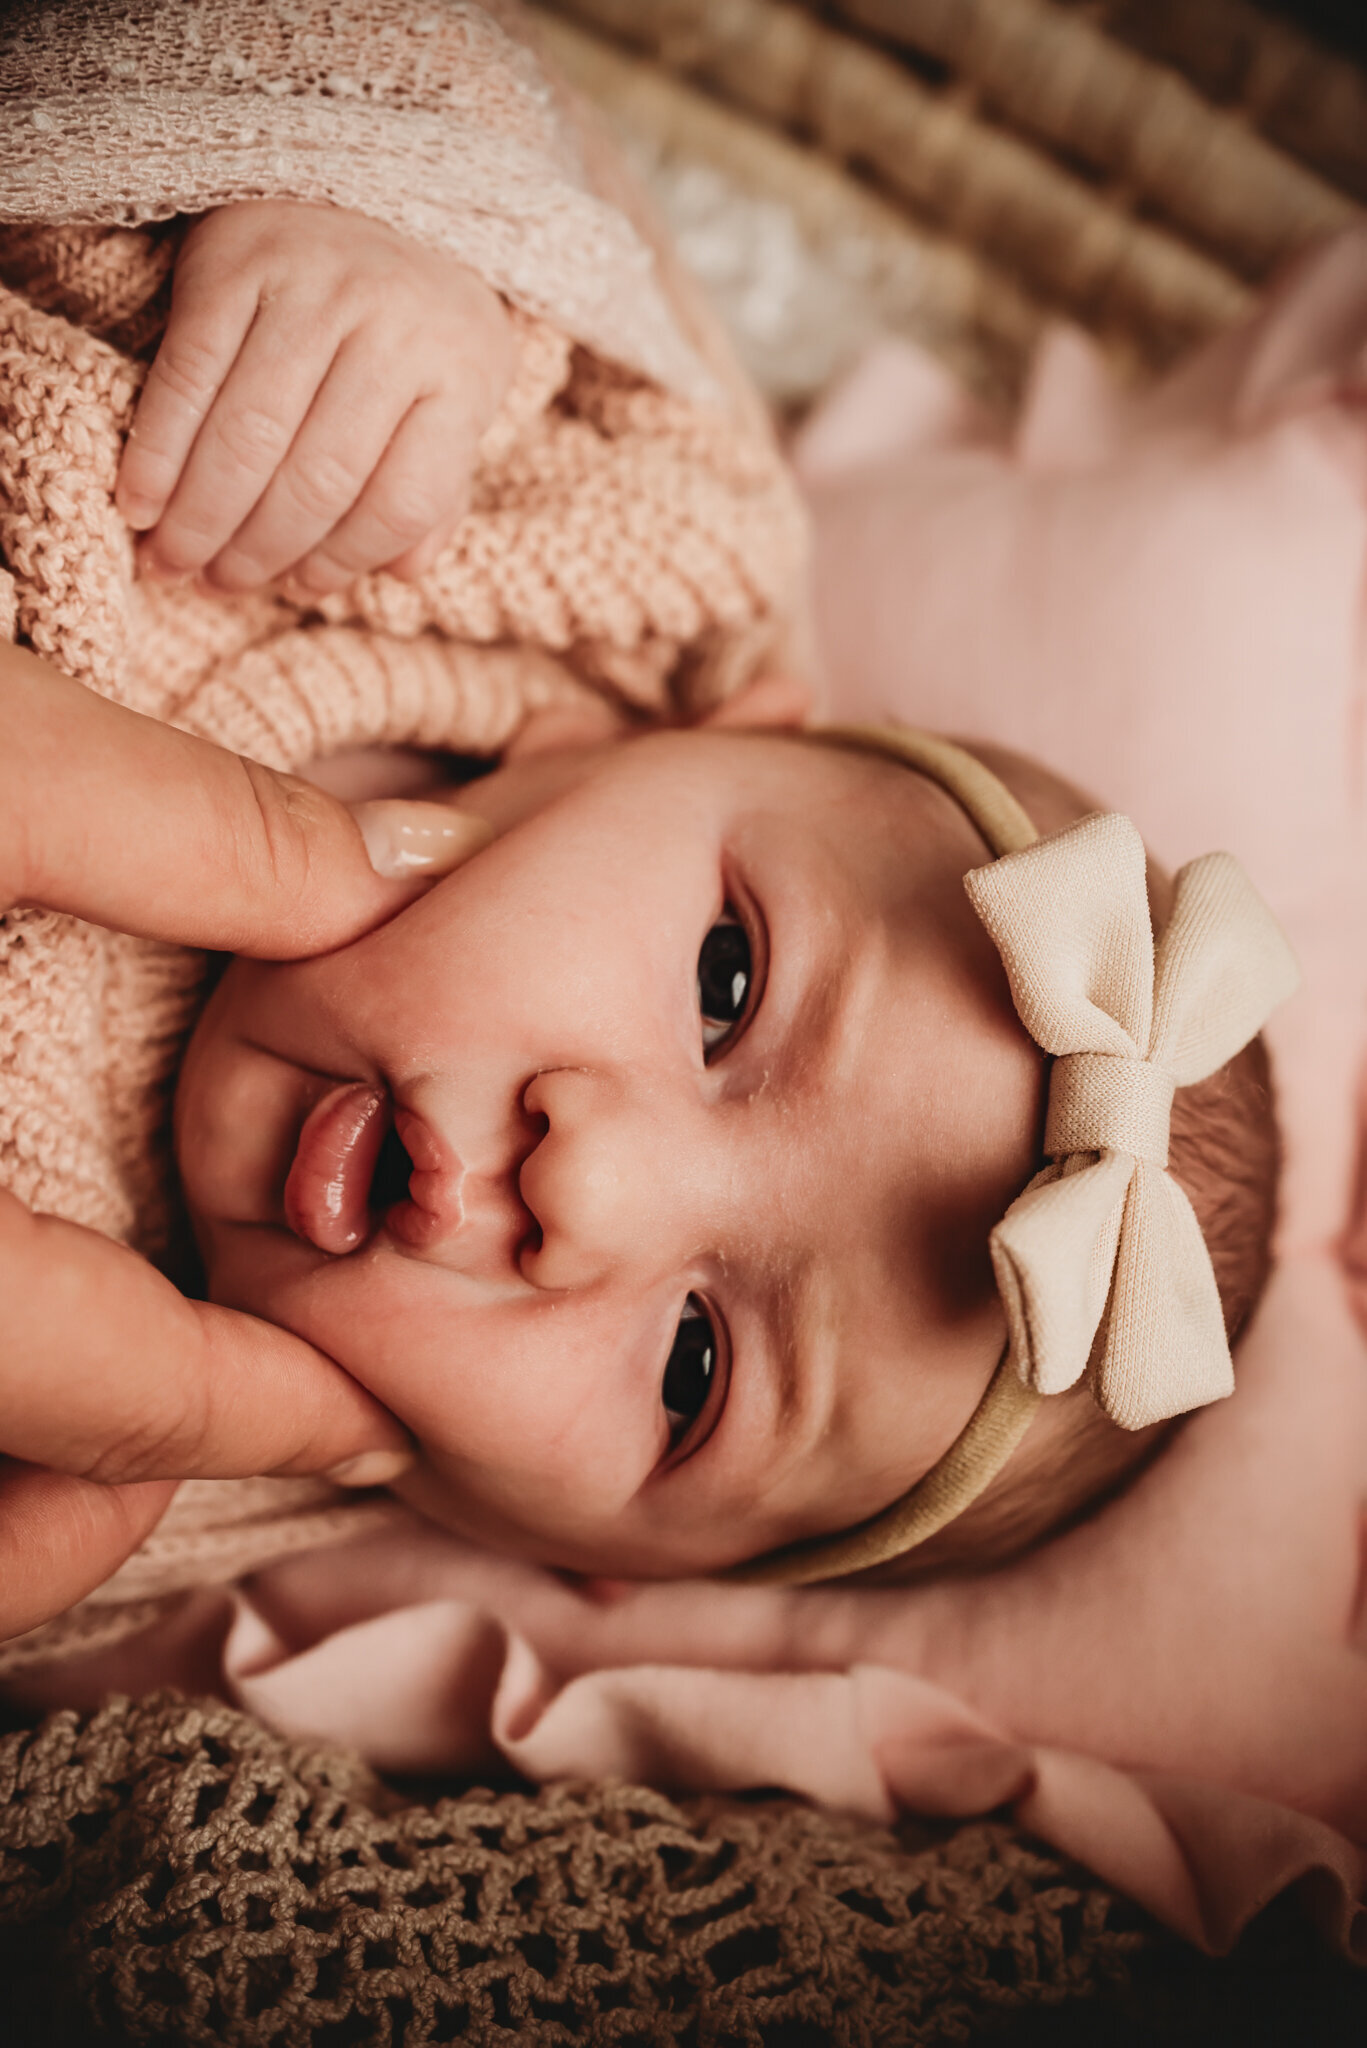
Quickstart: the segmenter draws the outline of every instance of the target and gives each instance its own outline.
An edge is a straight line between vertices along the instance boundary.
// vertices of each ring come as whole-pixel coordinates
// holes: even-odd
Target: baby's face
[[[989,855],[952,801],[899,765],[780,738],[680,732],[507,766],[460,795],[499,834],[485,851],[378,931],[331,955],[288,965],[235,961],[213,997],[188,1055],[177,1105],[178,1156],[214,1299],[281,1323],[329,1353],[406,1422],[422,1452],[401,1493],[451,1528],[522,1555],[584,1571],[644,1575],[708,1570],[875,1514],[929,1468],[966,1422],[998,1358],[1004,1330],[986,1255],[987,1231],[1032,1172],[1039,1126],[1040,1058],[1016,1022],[999,960],[968,905],[960,878]]]

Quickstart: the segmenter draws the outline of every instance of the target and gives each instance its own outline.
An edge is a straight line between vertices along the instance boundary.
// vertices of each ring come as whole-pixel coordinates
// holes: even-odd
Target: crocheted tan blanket
[[[34,1972],[35,2048],[103,2040],[312,2048],[329,2041],[367,2048],[470,2042],[770,2044],[807,2048],[924,2048],[1000,2036],[1004,2021],[1120,1989],[1154,1940],[1131,1910],[1075,1865],[997,1822],[947,1829],[904,1820],[895,1834],[782,1799],[673,1801],[643,1787],[572,1785],[544,1792],[473,1790],[428,1806],[407,1804],[353,1758],[284,1742],[234,1710],[164,1697],[114,1702],[90,1718],[54,1713],[39,1730],[0,1738],[0,1969],[11,2024]]]
[[[404,0],[97,0],[78,8],[23,3],[6,8],[0,33],[0,628],[107,696],[284,770],[345,748],[383,744],[496,754],[531,710],[593,691],[629,718],[685,715],[727,695],[779,649],[795,613],[804,527],[765,420],[707,314],[662,251],[604,140],[538,63],[522,16],[509,6],[415,9]],[[519,346],[514,382],[480,449],[470,513],[430,572],[411,585],[377,572],[307,612],[270,593],[228,598],[135,582],[130,537],[111,501],[123,439],[164,322],[183,215],[253,195],[353,206],[463,258],[508,297]],[[159,1254],[170,1231],[168,1105],[176,1063],[200,996],[203,957],[34,909],[0,916],[0,1182],[30,1204]],[[357,1525],[331,1488],[250,1482],[187,1489],[146,1551],[92,1609],[43,1633],[45,1653],[146,1622],[151,1600]],[[34,1642],[0,1649],[0,1664],[33,1656]]]

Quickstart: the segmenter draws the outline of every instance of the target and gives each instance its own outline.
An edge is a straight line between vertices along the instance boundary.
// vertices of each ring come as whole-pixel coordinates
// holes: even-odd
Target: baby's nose
[[[539,1246],[524,1255],[523,1270],[535,1285],[553,1290],[581,1288],[628,1270],[655,1270],[693,1251],[699,1182],[707,1147],[700,1114],[662,1088],[637,1079],[576,1069],[554,1069],[536,1076],[523,1093],[526,1109],[546,1119],[547,1129],[519,1170],[520,1195],[543,1233]]]

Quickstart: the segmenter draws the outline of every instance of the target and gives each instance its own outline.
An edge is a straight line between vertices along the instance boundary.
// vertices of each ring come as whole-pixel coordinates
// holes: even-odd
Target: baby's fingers
[[[384,565],[389,574],[404,580],[415,580],[426,573],[452,538],[456,521],[446,525],[435,528],[418,543],[393,560]]]
[[[333,338],[315,331],[302,341],[297,321],[265,305],[259,307],[221,386],[197,421],[192,443],[182,452],[183,466],[144,554],[151,566],[179,576],[196,572],[213,560],[253,512],[288,453],[332,358]],[[261,577],[239,579],[242,586]]]
[[[297,566],[293,578],[308,591],[323,593],[342,588],[357,576],[397,561],[424,543],[437,543],[455,527],[466,508],[481,423],[460,400],[448,396],[421,400],[405,415],[355,506]]]
[[[197,436],[237,356],[257,312],[257,289],[245,280],[216,279],[191,263],[177,270],[169,325],[148,375],[122,459],[116,491],[116,507],[132,527],[146,531],[157,524],[171,498]]]
[[[346,518],[385,459],[395,428],[407,409],[408,396],[396,393],[390,367],[369,336],[352,334],[344,339],[287,451],[249,514],[208,568],[208,580],[223,590],[249,589],[272,579],[306,556]]]

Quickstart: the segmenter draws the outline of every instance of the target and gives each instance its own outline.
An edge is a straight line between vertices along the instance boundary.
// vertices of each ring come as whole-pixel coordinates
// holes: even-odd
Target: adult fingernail
[[[372,1450],[345,1461],[327,1472],[326,1477],[336,1484],[350,1488],[366,1488],[388,1485],[409,1469],[415,1461],[412,1452],[393,1450]]]
[[[379,799],[352,806],[373,870],[386,879],[434,877],[449,873],[482,848],[494,836],[487,820],[445,805],[409,800]]]

